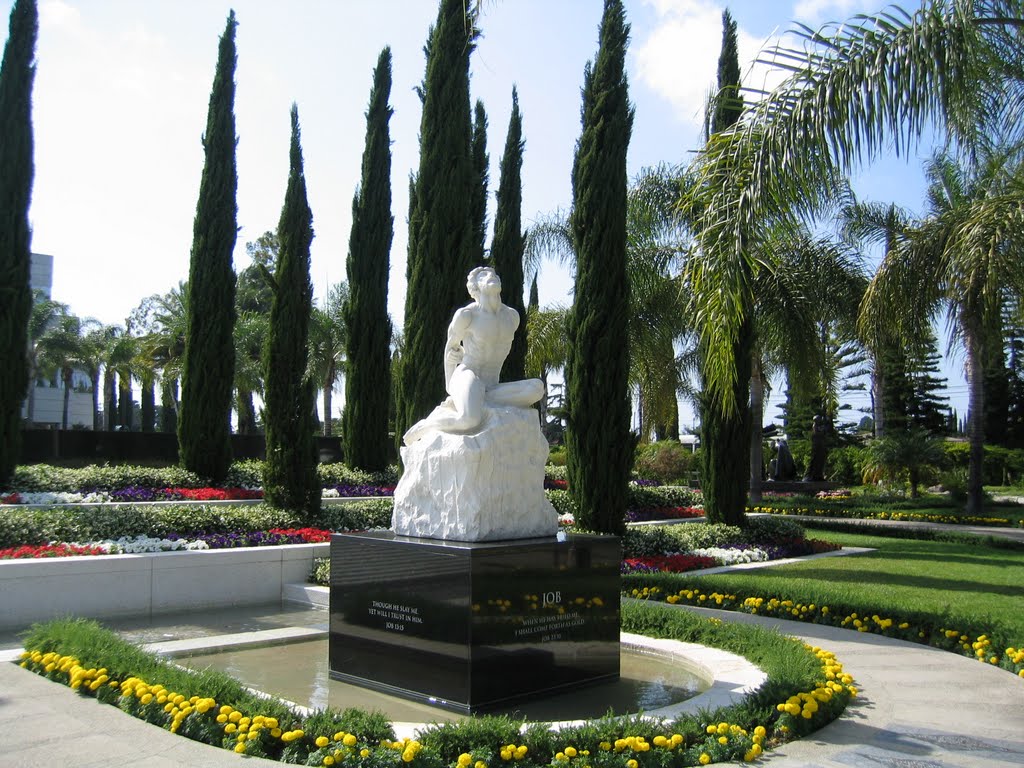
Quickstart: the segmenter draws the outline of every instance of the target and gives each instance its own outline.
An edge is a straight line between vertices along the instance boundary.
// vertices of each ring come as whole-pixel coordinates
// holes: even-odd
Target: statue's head
[[[471,297],[478,300],[481,293],[481,282],[492,280],[496,282],[499,292],[502,284],[495,270],[491,267],[484,266],[475,268],[470,272],[467,278],[467,289]]]

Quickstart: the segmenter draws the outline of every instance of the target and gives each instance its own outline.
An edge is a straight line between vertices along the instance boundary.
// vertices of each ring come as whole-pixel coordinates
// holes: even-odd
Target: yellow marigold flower
[[[242,713],[236,710],[231,712],[228,716],[228,720],[233,723],[237,724],[242,718]]]
[[[524,745],[523,745],[516,748],[514,756],[514,759],[519,760],[523,759],[526,755],[529,749]]]
[[[352,747],[356,745],[357,741],[357,737],[353,734],[345,734],[342,739],[342,743],[346,746]]]
[[[671,737],[671,741],[674,746],[678,746],[684,742],[684,737],[677,733]]]
[[[653,740],[654,745],[658,747],[666,747],[669,743],[667,738],[662,735],[657,735]]]
[[[227,721],[227,716],[224,714],[219,714],[216,718],[216,722],[222,724],[226,723]]]
[[[322,748],[328,745],[330,741],[326,736],[320,736],[315,739],[315,744],[318,748]]]
[[[570,758],[574,757],[578,754],[576,748],[570,746],[565,749],[565,755]]]
[[[638,768],[638,763],[635,759],[631,759],[626,762],[626,768]]]
[[[232,707],[228,705],[222,705],[219,710],[219,714],[227,716],[231,714],[234,711]]]
[[[332,756],[328,755],[323,758],[323,765],[328,766],[333,765],[335,761]]]
[[[246,752],[246,746],[244,742],[240,742],[235,745],[234,750],[235,753],[242,754]]]
[[[278,727],[274,727],[276,728],[271,729],[271,736],[274,738],[280,738],[282,735],[282,730]]]
[[[487,768],[487,764],[483,761],[479,760],[474,763],[474,768]]]
[[[506,748],[502,748],[499,754],[500,758],[504,761],[508,761],[512,759],[512,752]]]
[[[561,751],[558,751],[555,756],[554,759],[558,761],[563,761],[567,759],[565,753]]]
[[[599,749],[605,751],[609,751],[612,749],[612,745],[609,741],[604,741],[599,743]]]
[[[706,753],[701,753],[698,760],[701,765],[708,765],[711,761],[711,757]]]
[[[457,765],[462,766],[469,766],[472,762],[472,756],[467,753],[463,753],[459,755],[457,761]]]
[[[279,724],[276,718],[264,718],[264,725],[269,728],[273,729],[279,727]]]
[[[370,755],[370,751],[368,748],[364,748],[360,750],[360,757],[364,758],[369,756]]]
[[[727,745],[728,743],[728,737],[723,735],[718,738],[718,742],[723,745]]]

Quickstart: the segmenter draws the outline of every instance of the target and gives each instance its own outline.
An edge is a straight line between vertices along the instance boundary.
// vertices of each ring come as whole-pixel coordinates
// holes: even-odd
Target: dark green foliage
[[[471,156],[471,129],[469,87],[469,59],[475,35],[463,0],[443,0],[427,46],[427,62],[423,90],[423,110],[420,133],[420,166],[411,189],[404,342],[397,389],[396,437],[399,441],[408,427],[427,414],[446,397],[442,358],[448,324],[454,311],[468,301],[464,280],[474,264],[474,232],[469,211],[477,183]]]
[[[688,447],[675,440],[666,440],[638,446],[635,457],[634,470],[638,477],[661,482],[687,483],[696,467],[695,453]]]
[[[474,184],[470,212],[473,231],[472,255],[471,260],[474,265],[484,265],[485,245],[487,227],[487,216],[489,169],[489,156],[486,149],[488,121],[483,102],[478,99],[475,104],[471,153],[474,178]]]
[[[264,355],[266,450],[267,458],[264,476],[264,496],[268,503],[286,509],[299,510],[313,516],[319,512],[321,492],[317,478],[313,418],[315,385],[307,376],[309,318],[312,306],[312,287],[309,274],[311,244],[313,237],[312,214],[308,204],[301,149],[297,107],[293,104],[291,114],[290,170],[285,200],[278,229],[281,251],[275,275],[274,295],[270,317],[270,327]]]
[[[629,431],[631,411],[627,380],[629,365],[628,332],[629,285],[626,272],[626,158],[633,120],[625,71],[625,58],[629,30],[620,0],[606,0],[600,31],[598,56],[595,65],[588,63],[584,75],[581,135],[574,160],[571,228],[577,260],[573,305],[568,322],[569,353],[565,371],[568,388],[569,421],[566,436],[569,488],[579,507],[581,526],[598,532],[621,533],[624,529],[626,490],[636,437]]]
[[[733,352],[736,365],[733,393],[734,410],[724,412],[719,404],[705,394],[700,402],[702,451],[701,486],[705,494],[705,509],[708,521],[739,525],[744,524],[749,485],[751,414],[749,406],[754,339],[753,300],[749,287],[751,281],[749,273],[740,296],[743,318],[733,343]],[[718,65],[717,92],[710,124],[711,133],[718,133],[732,126],[739,119],[743,106],[740,88],[736,24],[727,9],[723,14],[723,41]]]
[[[945,414],[946,398],[940,394],[946,383],[939,375],[939,358],[936,339],[932,336],[915,348],[892,347],[883,349],[876,354],[876,363],[884,382],[882,393],[883,427],[885,433],[916,427],[938,435],[946,433],[947,421]]]
[[[180,460],[183,466],[201,475],[220,481],[225,475],[231,462],[230,426],[235,358],[233,331],[235,319],[235,276],[231,262],[237,234],[237,180],[234,106],[236,57],[235,36],[237,22],[232,10],[220,41],[217,67],[209,104],[207,128],[203,137],[205,160],[196,212],[189,275],[189,297],[178,432]]]
[[[510,352],[503,365],[500,377],[501,381],[517,381],[525,378],[527,339],[526,309],[523,305],[524,276],[523,269],[523,256],[525,248],[521,222],[522,192],[521,174],[524,146],[522,135],[522,120],[518,102],[517,90],[512,88],[512,109],[504,153],[501,160],[494,233],[490,254],[491,262],[502,279],[502,302],[518,311],[520,318],[520,325],[515,334]]]
[[[346,334],[346,405],[343,415],[344,458],[347,466],[373,471],[385,470],[393,452],[388,433],[388,418],[391,399],[391,323],[387,310],[387,295],[393,225],[391,210],[391,158],[389,121],[393,111],[388,104],[391,86],[391,50],[386,47],[381,53],[376,67],[367,114],[367,128],[360,187],[353,202],[353,220],[346,264],[350,298],[343,311]]]
[[[1010,390],[1010,379],[1006,364],[1002,322],[995,322],[982,338],[982,359],[981,363],[984,386],[984,399],[983,420],[984,438],[986,443],[1006,446]]]
[[[532,310],[539,310],[539,292],[537,282],[537,274],[535,273],[531,282],[531,284],[528,309]]]
[[[723,35],[717,73],[717,82],[718,90],[714,99],[710,127],[712,133],[717,133],[730,127],[739,119],[743,109],[743,100],[740,90],[740,70],[738,57],[737,26],[729,11],[724,10],[722,16]]]
[[[34,173],[31,107],[36,42],[38,34],[38,10],[35,0],[17,0],[11,10],[8,37],[0,66],[0,360],[4,361],[0,367],[0,488],[5,488],[16,466],[20,444],[21,408],[29,382],[28,363],[25,352],[28,342],[28,327],[32,301],[29,278],[31,250],[31,232],[28,218]]]

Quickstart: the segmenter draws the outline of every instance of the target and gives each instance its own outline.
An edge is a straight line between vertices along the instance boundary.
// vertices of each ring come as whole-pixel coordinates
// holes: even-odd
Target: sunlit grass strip
[[[1003,668],[1024,679],[1024,649],[1006,645],[1004,651],[985,633],[972,635],[960,630],[944,626],[902,621],[897,618],[882,616],[874,612],[870,614],[774,597],[754,596],[740,597],[734,594],[704,591],[696,588],[682,588],[675,591],[674,586],[663,582],[663,586],[642,583],[644,579],[637,577],[624,577],[625,595],[642,600],[656,600],[668,603],[739,612],[838,627],[860,632],[867,632],[926,645],[977,659],[978,661]]]
[[[483,768],[514,762],[524,768],[680,768],[730,760],[754,761],[770,746],[810,733],[838,716],[856,692],[852,680],[830,653],[757,627],[722,627],[720,622],[655,605],[632,603],[623,607],[623,629],[656,636],[692,641],[740,651],[767,672],[769,681],[739,704],[666,723],[635,716],[604,718],[554,732],[544,723],[526,724],[503,717],[480,717],[467,722],[428,726],[414,739],[395,740],[393,730],[382,716],[349,709],[342,713],[326,710],[305,717],[278,700],[257,697],[223,673],[187,671],[145,652],[89,620],[60,620],[32,627],[20,665],[179,735],[241,753],[308,765],[344,765],[356,768],[397,768],[409,764],[426,768]]]

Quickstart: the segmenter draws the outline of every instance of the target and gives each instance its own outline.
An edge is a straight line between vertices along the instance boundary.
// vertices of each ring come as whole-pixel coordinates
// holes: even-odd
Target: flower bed
[[[187,550],[221,549],[243,547],[274,546],[292,544],[329,542],[331,531],[313,528],[291,529],[278,529],[266,531],[216,533],[201,533],[184,536],[170,534],[166,539],[141,535],[133,538],[128,537],[85,543],[53,542],[41,545],[24,545],[14,548],[0,549],[0,560],[91,555],[132,554]]]
[[[649,606],[633,605],[624,608],[624,624],[649,622],[649,636],[696,635],[702,643],[716,647],[735,644],[738,635],[744,638],[751,655],[775,672],[753,696],[756,706],[740,703],[716,710],[711,722],[703,712],[665,723],[649,718],[607,717],[598,722],[564,726],[557,733],[541,722],[521,730],[521,723],[510,718],[483,718],[461,723],[427,725],[412,739],[396,740],[391,725],[380,715],[350,709],[340,713],[329,709],[306,715],[273,698],[257,696],[223,674],[209,671],[199,674],[165,664],[90,622],[60,621],[32,628],[20,666],[182,736],[244,754],[306,765],[344,765],[353,768],[398,768],[407,764],[424,768],[480,768],[514,762],[521,768],[592,765],[601,768],[684,768],[718,762],[756,759],[770,747],[811,732],[837,717],[857,691],[850,677],[831,653],[788,639],[775,639],[775,656],[764,649],[765,632],[754,627],[721,628],[718,623],[676,611],[654,614]]]
[[[263,498],[263,489],[234,487],[222,488],[207,487],[201,488],[152,488],[132,486],[114,490],[85,489],[77,491],[39,492],[18,491],[0,497],[0,504],[53,505],[80,504],[155,502],[163,501],[193,501],[197,502],[220,501],[259,500]],[[340,484],[322,490],[322,498],[386,497],[393,495],[394,486],[385,486]]]
[[[943,515],[920,513],[909,511],[878,511],[847,509],[828,509],[809,507],[784,508],[768,506],[747,507],[747,512],[762,513],[776,515],[787,515],[817,517],[828,517],[852,519],[883,520],[983,526],[1012,527],[1018,525],[1006,518],[968,516],[960,515]],[[1019,524],[1024,526],[1024,520]]]
[[[687,519],[704,517],[704,511],[702,507],[684,506],[652,507],[627,510],[625,518],[627,522],[643,522],[659,520]]]
[[[695,554],[676,554],[672,555],[649,556],[623,559],[620,569],[620,573],[636,573],[669,572],[678,573],[712,567],[719,565],[714,558]]]
[[[827,605],[804,604],[798,601],[758,595],[742,597],[732,594],[706,591],[685,587],[674,592],[657,585],[638,585],[625,588],[623,594],[642,600],[662,600],[670,604],[682,604],[768,616],[790,620],[829,625],[924,644],[974,658],[981,662],[1003,667],[1024,679],[1024,647],[1007,646],[1002,654],[994,645],[988,633],[972,636],[962,631],[939,624],[906,621],[873,613],[869,615],[857,611],[833,610]]]

